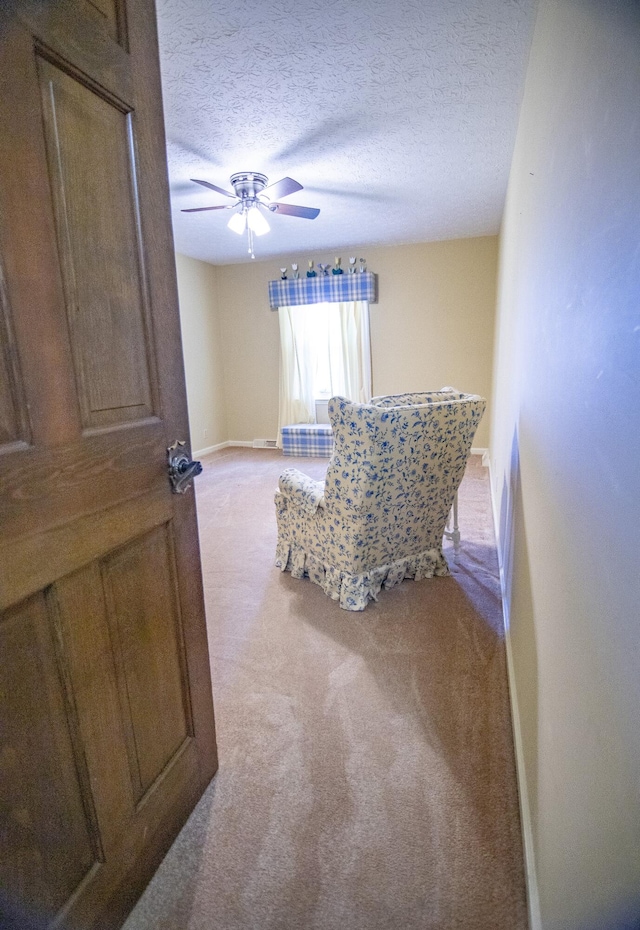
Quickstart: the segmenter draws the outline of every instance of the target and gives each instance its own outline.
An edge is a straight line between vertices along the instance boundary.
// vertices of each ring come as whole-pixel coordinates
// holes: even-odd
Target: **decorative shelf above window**
[[[377,274],[369,272],[351,274],[327,275],[319,274],[317,277],[268,281],[270,309],[275,310],[283,306],[293,306],[329,302],[342,302],[360,300],[377,303]]]

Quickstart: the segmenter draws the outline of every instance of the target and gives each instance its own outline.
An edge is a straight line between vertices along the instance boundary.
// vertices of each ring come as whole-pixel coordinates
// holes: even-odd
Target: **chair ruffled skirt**
[[[307,552],[300,546],[280,537],[277,544],[275,565],[282,571],[289,571],[294,578],[308,578],[320,586],[329,597],[339,602],[341,608],[356,611],[364,610],[369,600],[376,600],[383,585],[387,589],[392,588],[406,578],[412,578],[417,581],[422,579],[450,575],[449,568],[441,547],[432,548],[410,557],[400,559],[359,574],[351,574],[325,564],[315,556]]]

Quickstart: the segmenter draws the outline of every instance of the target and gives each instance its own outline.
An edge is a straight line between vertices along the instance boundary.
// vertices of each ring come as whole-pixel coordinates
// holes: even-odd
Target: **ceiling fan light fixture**
[[[264,235],[270,231],[270,227],[268,222],[258,207],[254,205],[255,206],[250,207],[247,214],[247,223],[250,230],[258,236]]]
[[[244,233],[246,228],[247,222],[246,214],[243,212],[234,212],[231,216],[227,225],[229,229],[240,235]]]
[[[288,197],[292,193],[303,189],[303,185],[288,176],[268,186],[268,176],[255,172],[240,172],[230,176],[234,194],[203,179],[191,179],[196,183],[236,201],[233,205],[214,205],[209,207],[189,208],[182,212],[196,213],[229,209],[233,211],[227,224],[228,228],[239,235],[247,234],[248,252],[254,260],[254,236],[261,236],[271,231],[265,215],[265,211],[278,212],[287,215],[313,219],[320,213],[320,209],[279,202],[276,198]]]

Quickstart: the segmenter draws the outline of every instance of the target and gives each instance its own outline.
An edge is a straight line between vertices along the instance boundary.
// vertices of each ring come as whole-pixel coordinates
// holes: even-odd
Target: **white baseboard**
[[[480,447],[472,447],[470,453],[472,455],[478,455],[482,456],[482,465],[488,468],[489,464],[489,452],[488,448]]]
[[[228,446],[228,442],[225,441],[220,443],[197,450],[192,453],[193,458],[197,458],[211,453],[219,450]]]
[[[244,441],[228,440],[193,452],[193,457],[196,458],[207,455],[213,452],[230,447],[248,447],[253,448],[253,441]]]
[[[499,536],[499,524],[491,470],[491,464],[488,450],[483,450],[483,462],[489,469],[492,512],[499,568],[508,680],[519,802],[524,859],[529,925],[530,930],[542,930],[539,893],[535,860],[533,833],[524,760],[524,754],[511,644],[509,606],[506,597],[506,585]]]

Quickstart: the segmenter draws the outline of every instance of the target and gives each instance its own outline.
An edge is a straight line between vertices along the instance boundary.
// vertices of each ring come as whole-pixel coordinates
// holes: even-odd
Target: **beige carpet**
[[[487,472],[475,457],[469,465],[460,493],[462,552],[450,578],[403,582],[361,613],[344,612],[314,584],[290,578],[273,567],[276,536],[273,496],[280,470],[293,464],[320,479],[327,460],[283,458],[278,452],[230,448],[205,458],[197,493],[221,768],[126,924],[126,930],[500,930],[520,930],[527,927],[522,858],[496,557],[491,522]]]

